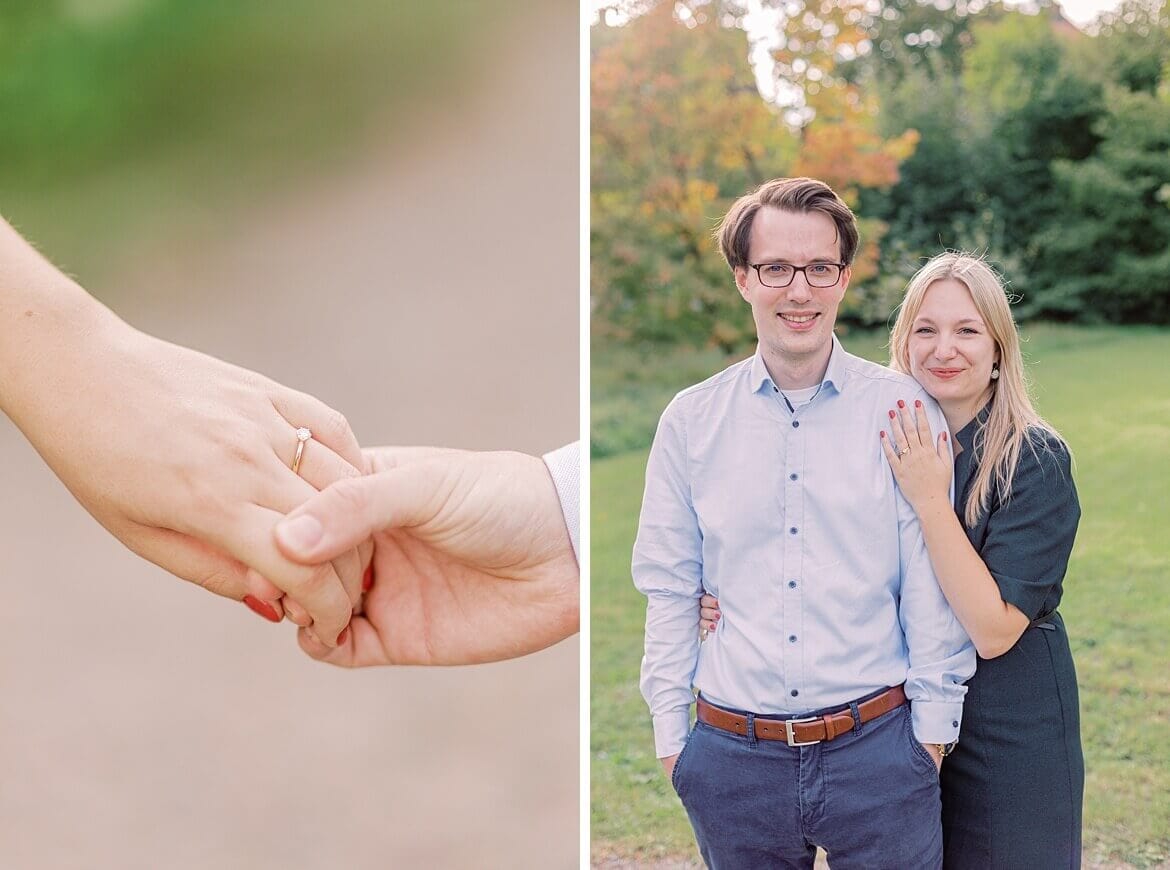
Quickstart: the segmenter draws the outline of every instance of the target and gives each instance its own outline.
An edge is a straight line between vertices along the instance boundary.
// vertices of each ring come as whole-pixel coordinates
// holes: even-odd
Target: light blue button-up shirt
[[[647,466],[646,486],[632,566],[635,585],[648,598],[641,688],[652,712],[657,756],[677,754],[685,742],[694,687],[713,703],[756,713],[798,716],[816,709],[845,704],[880,689],[905,682],[916,738],[927,744],[957,740],[966,680],[975,672],[975,650],[938,588],[915,514],[897,488],[878,438],[898,400],[924,402],[935,433],[946,427],[937,406],[913,379],[847,353],[835,339],[820,391],[808,403],[791,410],[758,354],[677,395],[662,415]],[[705,590],[720,598],[719,627],[700,646],[697,628],[699,597]]]

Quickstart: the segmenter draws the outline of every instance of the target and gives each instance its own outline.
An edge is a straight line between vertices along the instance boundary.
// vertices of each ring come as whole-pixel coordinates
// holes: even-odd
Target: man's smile
[[[815,320],[819,317],[819,313],[788,313],[782,312],[777,315],[789,328],[800,330],[811,328]]]

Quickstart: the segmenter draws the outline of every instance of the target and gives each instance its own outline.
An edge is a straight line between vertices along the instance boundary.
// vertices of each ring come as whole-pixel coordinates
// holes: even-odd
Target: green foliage
[[[1031,313],[1119,322],[1170,323],[1170,88],[1163,82],[1156,93],[1111,88],[1108,113],[1097,126],[1103,142],[1093,157],[1079,162],[1059,161],[1053,165],[1065,204],[1063,215],[1037,238],[1038,256],[1037,276],[1043,288],[1029,304]]]
[[[591,71],[591,158],[593,191],[591,217],[591,285],[598,329],[638,340],[663,341],[679,338],[697,344],[714,334],[724,334],[734,343],[747,329],[730,276],[711,239],[711,232],[731,198],[783,171],[795,155],[797,140],[759,96],[747,60],[748,45],[744,34],[701,13],[689,27],[673,18],[670,4],[661,4],[622,29],[596,28]]]
[[[1083,515],[1061,607],[1069,631],[1078,670],[1087,776],[1084,817],[1086,866],[1152,867],[1170,858],[1170,694],[1166,692],[1165,664],[1170,658],[1170,552],[1163,529],[1170,502],[1170,377],[1163,361],[1170,357],[1170,332],[1154,329],[1039,325],[1024,332],[1024,347],[1041,412],[1065,435],[1072,447]],[[648,440],[633,451],[592,462],[591,637],[591,722],[592,834],[595,853],[660,857],[693,856],[695,849],[686,816],[654,757],[650,717],[637,689],[645,606],[629,578],[630,555],[637,524]],[[647,406],[647,415],[657,415],[674,392],[716,371],[719,360],[701,374],[686,370],[692,357],[681,348],[653,355],[614,354],[596,343],[593,350],[594,438],[606,441],[615,413],[614,395],[630,407]],[[845,337],[849,350],[882,362],[886,357],[884,332]]]
[[[834,184],[846,199],[856,198],[858,186],[883,187],[897,179],[897,162],[913,149],[916,133],[884,138],[875,132],[874,107],[848,83],[829,84],[823,71],[831,65],[833,50],[862,39],[863,32],[845,19],[844,6],[823,17],[800,17],[799,40],[793,34],[775,54],[780,68],[798,70],[807,92],[797,108],[766,104],[759,95],[744,33],[715,14],[715,5],[686,4],[687,15],[677,17],[674,3],[659,3],[623,27],[594,26],[591,72],[591,284],[594,332],[635,342],[710,344],[727,353],[743,348],[753,336],[753,325],[710,235],[734,199],[768,179],[787,174],[812,174]],[[880,220],[869,219],[866,246],[853,270],[859,286],[876,271],[876,242],[885,228]],[[865,305],[864,292],[846,299],[846,313]],[[791,122],[810,113],[815,118],[801,128]]]
[[[880,93],[886,134],[913,127],[922,135],[916,151],[900,166],[901,180],[890,191],[863,196],[862,211],[878,215],[890,225],[881,259],[882,276],[906,276],[913,264],[945,247],[983,252],[998,264],[1024,299],[1020,316],[1096,321],[1170,323],[1170,262],[1167,258],[1167,115],[1161,75],[1170,59],[1170,31],[1160,4],[1131,1],[1103,20],[1096,37],[1084,36],[1053,14],[1027,15],[995,7],[958,29],[950,48],[913,63],[903,52],[872,58],[856,76]],[[905,28],[920,27],[907,16]],[[894,16],[886,31],[903,20]]]

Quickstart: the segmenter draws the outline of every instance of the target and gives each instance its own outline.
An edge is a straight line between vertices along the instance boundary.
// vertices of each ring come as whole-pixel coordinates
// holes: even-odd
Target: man
[[[717,231],[721,249],[756,323],[757,353],[676,396],[661,418],[647,467],[645,495],[633,557],[634,584],[648,597],[641,689],[652,711],[657,752],[688,813],[704,859],[711,868],[811,867],[817,846],[824,847],[834,867],[905,868],[942,866],[938,765],[959,734],[965,680],[974,672],[975,652],[937,587],[914,513],[897,490],[880,446],[879,431],[898,401],[922,401],[937,429],[942,416],[915,381],[848,354],[832,334],[837,310],[847,288],[859,238],[853,214],[829,187],[818,180],[796,178],[771,181],[735,202]],[[705,589],[720,598],[719,628],[699,647],[697,599]],[[697,703],[698,724],[687,735],[690,704]]]

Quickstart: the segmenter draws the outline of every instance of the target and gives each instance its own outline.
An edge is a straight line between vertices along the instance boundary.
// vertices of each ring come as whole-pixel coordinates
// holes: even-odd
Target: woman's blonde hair
[[[953,279],[966,286],[997,350],[999,378],[990,381],[992,400],[987,418],[977,429],[973,440],[974,458],[978,467],[964,510],[965,525],[972,528],[989,505],[993,491],[1006,503],[1011,493],[1011,482],[1017,467],[1022,446],[1026,444],[1034,451],[1051,445],[1050,438],[1030,439],[1028,430],[1038,430],[1063,443],[1058,432],[1037,413],[1031,399],[1021,353],[1018,331],[1012,315],[1005,287],[991,267],[980,256],[957,252],[947,252],[931,258],[912,278],[897,312],[890,339],[891,368],[910,375],[909,343],[914,323],[929,288],[940,280]]]

